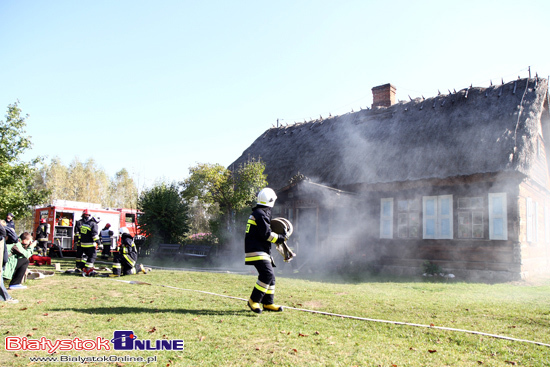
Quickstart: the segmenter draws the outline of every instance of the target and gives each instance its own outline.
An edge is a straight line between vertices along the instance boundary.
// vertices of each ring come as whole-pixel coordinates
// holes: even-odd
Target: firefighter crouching
[[[94,270],[94,264],[97,255],[96,250],[97,243],[100,243],[97,220],[91,216],[88,209],[84,209],[81,219],[76,222],[74,231],[75,235],[75,244],[77,248],[76,259],[76,264],[77,270],[81,268],[83,276],[93,276],[97,274]],[[86,256],[86,260],[84,260],[84,256]]]
[[[46,219],[42,218],[39,225],[36,230],[36,239],[38,243],[36,247],[37,251],[40,256],[47,256],[47,251],[48,237],[50,233],[50,225],[46,223]]]
[[[257,204],[253,209],[247,223],[245,238],[245,265],[254,265],[259,274],[248,303],[248,307],[254,312],[259,314],[263,311],[259,304],[263,304],[263,310],[279,312],[283,311],[283,307],[274,304],[275,282],[275,275],[273,269],[274,264],[271,255],[271,245],[275,243],[282,243],[287,240],[286,236],[271,231],[271,210],[277,197],[274,191],[269,188],[265,188],[259,192],[257,199]]]
[[[108,222],[100,232],[101,244],[99,248],[102,252],[101,258],[104,260],[109,259],[107,258],[111,255],[111,251],[112,239],[114,234],[112,230],[110,230],[111,225]]]
[[[132,275],[138,272],[146,273],[146,272],[142,264],[136,265],[138,254],[133,238],[126,227],[122,227],[119,231],[121,238],[121,244],[118,253],[114,253],[114,262],[112,270],[114,275]]]

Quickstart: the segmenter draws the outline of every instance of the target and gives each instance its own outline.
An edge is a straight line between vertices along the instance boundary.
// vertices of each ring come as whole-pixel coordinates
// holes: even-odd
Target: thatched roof
[[[348,114],[281,127],[268,129],[229,167],[236,167],[252,158],[261,159],[266,165],[267,180],[270,186],[276,189],[286,186],[290,178],[300,173],[317,182],[336,187],[358,184],[368,184],[463,176],[481,173],[517,171],[528,175],[535,149],[544,104],[547,98],[548,84],[546,79],[534,78],[514,81],[501,85],[484,88],[471,87],[457,92],[426,99],[418,98],[409,102],[401,102],[390,107],[363,110]]]

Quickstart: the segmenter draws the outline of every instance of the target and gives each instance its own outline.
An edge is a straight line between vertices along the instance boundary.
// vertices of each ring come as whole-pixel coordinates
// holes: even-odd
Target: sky
[[[82,162],[92,159],[111,177],[124,168],[131,174],[140,190],[161,182],[178,182],[189,176],[189,168],[201,163],[216,163],[228,167],[262,133],[276,124],[292,124],[330,115],[339,115],[372,106],[372,87],[388,83],[396,87],[398,100],[431,96],[472,86],[484,87],[526,77],[530,74],[547,78],[550,74],[550,49],[548,45],[550,0],[507,1],[471,0],[453,1],[283,0],[279,1],[93,0],[0,0],[0,96],[1,120],[5,121],[7,106],[17,101],[24,114],[29,114],[26,131],[34,144],[23,159],[43,156],[46,162],[57,156],[66,166],[76,159]]]

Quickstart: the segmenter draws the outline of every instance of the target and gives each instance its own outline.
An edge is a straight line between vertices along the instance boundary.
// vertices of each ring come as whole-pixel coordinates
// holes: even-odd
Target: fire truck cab
[[[111,244],[111,249],[115,250],[120,237],[119,230],[122,227],[127,227],[131,235],[135,237],[138,236],[138,222],[140,212],[134,209],[123,208],[119,209],[101,208],[100,204],[63,200],[54,200],[51,204],[45,207],[36,208],[34,215],[34,231],[39,225],[41,219],[45,219],[46,223],[49,225],[50,231],[48,242],[57,244],[64,253],[70,253],[76,250],[74,246],[74,228],[76,221],[80,220],[84,209],[89,209],[91,215],[97,219],[100,232],[108,222],[111,226],[110,228],[113,232],[113,240]]]

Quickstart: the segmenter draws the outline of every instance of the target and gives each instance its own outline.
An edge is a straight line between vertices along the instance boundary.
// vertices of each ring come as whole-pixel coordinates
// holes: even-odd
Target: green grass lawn
[[[157,358],[150,366],[255,366],[259,365],[302,366],[550,366],[550,347],[461,332],[360,320],[316,314],[290,309],[282,313],[265,313],[257,315],[248,310],[242,300],[191,291],[196,290],[247,299],[256,279],[255,275],[154,270],[150,273],[119,278],[87,278],[62,274],[27,282],[28,289],[10,292],[21,303],[0,305],[0,328],[3,338],[0,353],[0,366],[76,366],[82,363],[31,362],[30,358],[51,356],[43,351],[6,351],[5,337],[24,337],[28,339],[71,340],[112,339],[114,330],[133,330],[140,340],[184,340],[184,350],[82,351],[59,351],[51,357],[127,356],[126,361],[85,363],[89,366],[143,366],[147,363],[128,361],[128,357]],[[550,344],[550,282],[493,284],[427,282],[420,279],[391,279],[375,277],[350,282],[291,278],[279,276],[277,280],[276,302],[286,306],[368,318],[477,331]],[[64,269],[72,265],[72,260],[63,260]],[[130,284],[125,281],[141,281],[149,284]]]

